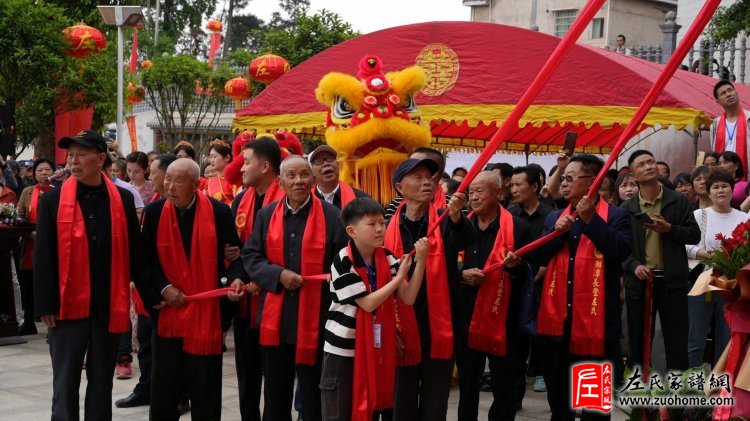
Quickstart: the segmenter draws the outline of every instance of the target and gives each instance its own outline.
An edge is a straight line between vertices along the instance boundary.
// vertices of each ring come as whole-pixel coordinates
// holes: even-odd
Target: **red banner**
[[[136,115],[128,115],[126,119],[127,128],[130,136],[131,152],[138,151],[137,141],[136,120]]]
[[[57,106],[55,112],[55,163],[64,165],[67,160],[67,151],[58,147],[57,144],[62,137],[68,136],[72,136],[81,131],[91,129],[94,109],[93,104],[86,107],[70,109],[71,97],[64,97]],[[79,100],[81,96],[79,93],[73,96]]]
[[[137,26],[134,30],[132,45],[131,57],[130,59],[128,71],[133,74],[136,70],[138,57],[138,30]]]
[[[211,35],[208,62],[210,67],[213,68],[213,62],[217,52],[220,46],[221,40],[221,32],[216,32]]]

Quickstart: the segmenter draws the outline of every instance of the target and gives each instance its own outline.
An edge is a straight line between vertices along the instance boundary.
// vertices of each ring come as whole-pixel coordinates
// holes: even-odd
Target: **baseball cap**
[[[90,130],[84,130],[71,137],[64,137],[59,140],[58,144],[59,148],[68,149],[73,142],[89,147],[93,147],[101,152],[107,152],[107,144],[105,138],[97,132]]]
[[[333,148],[329,146],[324,144],[324,145],[319,146],[308,155],[308,160],[311,165],[315,156],[321,153],[326,152],[333,154],[334,157],[337,157],[337,153]]]
[[[438,170],[438,164],[434,160],[428,159],[423,159],[409,158],[400,163],[394,172],[392,179],[392,184],[394,185],[402,180],[404,176],[411,172],[415,167],[422,166],[426,168],[430,171],[431,175],[434,175]]]

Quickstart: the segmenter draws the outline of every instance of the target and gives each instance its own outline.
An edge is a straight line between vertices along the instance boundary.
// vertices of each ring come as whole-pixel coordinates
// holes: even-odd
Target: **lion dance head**
[[[322,78],[316,90],[316,96],[319,102],[329,107],[325,136],[327,144],[338,152],[341,180],[360,188],[382,203],[388,203],[395,195],[390,179],[396,166],[418,147],[429,146],[431,139],[430,128],[423,126],[414,97],[424,86],[425,74],[420,67],[414,66],[395,72],[383,73],[381,59],[369,54],[360,61],[357,77],[333,71]]]

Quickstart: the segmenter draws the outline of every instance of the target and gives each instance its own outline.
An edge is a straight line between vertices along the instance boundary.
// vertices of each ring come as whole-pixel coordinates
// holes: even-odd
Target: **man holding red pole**
[[[572,364],[581,361],[616,361],[620,356],[619,340],[621,333],[620,277],[622,273],[622,264],[630,255],[632,241],[629,217],[623,209],[613,207],[597,197],[586,196],[597,174],[602,170],[603,162],[593,155],[581,154],[572,157],[562,176],[562,195],[571,204],[565,210],[552,212],[545,222],[545,234],[555,230],[561,234],[528,256],[539,265],[547,267],[538,317],[538,332],[547,342],[545,379],[552,415],[551,420],[573,420],[576,414],[571,410],[570,393],[571,384],[570,369]],[[610,418],[606,415],[584,411],[581,419]],[[579,214],[575,218],[571,215],[575,210]],[[551,260],[544,256],[552,256]]]

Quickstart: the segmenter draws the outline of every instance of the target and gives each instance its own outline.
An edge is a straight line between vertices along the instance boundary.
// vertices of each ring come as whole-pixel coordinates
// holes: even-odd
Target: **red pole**
[[[458,188],[458,192],[465,192],[470,184],[498,149],[501,143],[510,137],[512,131],[517,128],[520,119],[529,107],[578,39],[606,0],[589,0],[568,31],[556,47],[554,51],[508,116],[486,145],[482,152],[470,169]],[[432,233],[449,214],[445,211],[436,221],[432,221],[428,231],[428,235]],[[416,250],[412,250],[409,254],[413,255]]]

